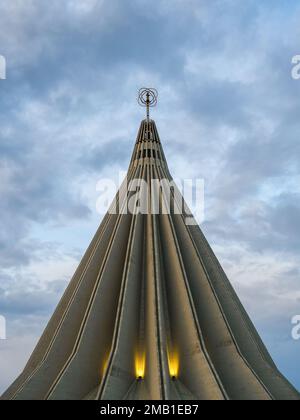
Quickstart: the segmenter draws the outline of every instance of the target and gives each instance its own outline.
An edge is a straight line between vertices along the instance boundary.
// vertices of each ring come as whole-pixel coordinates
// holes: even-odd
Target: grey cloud
[[[0,288],[0,308],[1,314],[4,314],[8,317],[19,318],[28,315],[34,316],[49,315],[54,309],[67,284],[65,281],[57,281],[52,284],[52,282],[48,284],[46,289],[38,287],[37,285],[29,287],[30,279],[27,278],[23,280],[26,285],[27,282],[27,290],[21,289],[12,290],[7,292],[6,290]]]
[[[104,167],[115,164],[126,169],[134,143],[139,120],[144,115],[134,101],[139,84],[152,84],[159,88],[161,95],[156,115],[167,155],[174,157],[170,163],[175,178],[187,170],[195,177],[204,176],[207,180],[207,221],[203,227],[210,241],[228,251],[227,260],[233,265],[244,268],[240,256],[235,254],[235,247],[243,247],[254,256],[267,253],[291,262],[269,286],[271,291],[262,290],[258,300],[255,289],[239,286],[239,290],[258,327],[263,329],[273,351],[281,336],[286,338],[285,321],[296,308],[295,303],[288,297],[280,314],[280,328],[274,327],[279,296],[287,291],[283,284],[297,292],[299,241],[299,194],[291,190],[268,197],[261,197],[262,188],[269,184],[275,191],[282,177],[299,176],[299,99],[300,85],[290,78],[290,58],[299,50],[299,6],[272,1],[260,2],[249,0],[237,3],[231,0],[162,0],[158,6],[145,0],[115,1],[63,2],[56,0],[49,3],[33,0],[27,3],[18,0],[0,3],[0,53],[6,55],[8,64],[8,79],[0,85],[0,172],[2,182],[0,186],[0,263],[2,268],[11,269],[35,262],[48,255],[43,230],[50,225],[62,225],[60,243],[69,241],[63,228],[92,217],[88,230],[93,231],[93,215],[78,185],[95,174],[95,184]],[[31,327],[37,336],[61,294],[65,280],[59,280],[44,289],[32,283],[30,291],[25,284],[33,280],[30,275],[6,277],[1,273],[0,307],[11,316],[14,334]],[[267,320],[257,309],[267,302],[270,316]],[[39,237],[32,238],[33,224],[40,229]],[[15,358],[18,344],[11,342]],[[12,364],[7,352],[2,353],[0,347],[0,353]],[[254,276],[259,276],[260,267],[257,263]],[[69,244],[65,252],[75,252]],[[27,347],[33,346],[33,339]]]
[[[110,142],[105,144],[101,146],[95,146],[88,150],[83,151],[82,155],[79,159],[79,163],[86,168],[90,168],[99,172],[104,166],[108,166],[112,164],[124,164],[124,162],[129,162],[132,146],[132,141],[125,141],[119,138],[116,138]]]
[[[213,239],[224,238],[228,241],[243,243],[255,252],[272,251],[285,253],[297,256],[300,248],[300,202],[298,193],[297,194],[281,195],[275,199],[272,205],[261,202],[259,200],[250,202],[248,210],[240,214],[237,219],[235,212],[235,205],[231,203],[227,207],[226,212],[217,212],[218,218],[213,217],[204,223],[204,227]],[[232,214],[229,213],[232,209]]]

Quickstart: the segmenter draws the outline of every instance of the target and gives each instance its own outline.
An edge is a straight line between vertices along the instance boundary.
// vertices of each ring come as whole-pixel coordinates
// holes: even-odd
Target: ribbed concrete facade
[[[188,214],[177,214],[178,194],[171,195],[171,212],[128,214],[120,210],[125,208],[128,196],[125,182],[114,201],[119,207],[117,214],[107,214],[98,230],[23,373],[5,393],[2,399],[91,399],[130,399],[265,400],[300,400],[300,395],[278,371],[209,245],[199,227],[185,224]],[[145,120],[141,124],[128,173],[128,180],[143,179],[151,186],[151,180],[171,179],[167,164],[155,123]],[[166,210],[167,202],[164,191],[157,197],[150,187],[143,196],[149,205],[158,199],[161,209]]]

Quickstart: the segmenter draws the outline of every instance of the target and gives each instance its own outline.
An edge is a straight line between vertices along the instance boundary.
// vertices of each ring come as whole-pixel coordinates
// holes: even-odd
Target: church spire
[[[157,400],[300,400],[300,395],[277,369],[199,226],[186,223],[187,208],[183,205],[181,213],[176,211],[183,197],[177,192],[171,177],[155,123],[150,118],[150,110],[157,102],[157,90],[142,88],[139,93],[139,103],[147,108],[147,119],[142,121],[128,174],[115,200],[119,211],[107,213],[23,372],[4,394],[1,399],[32,400],[118,400],[126,399]],[[174,186],[168,193],[163,187],[167,180]],[[128,203],[132,204],[133,211],[127,211]],[[136,186],[140,193],[136,195],[136,190],[127,186]]]

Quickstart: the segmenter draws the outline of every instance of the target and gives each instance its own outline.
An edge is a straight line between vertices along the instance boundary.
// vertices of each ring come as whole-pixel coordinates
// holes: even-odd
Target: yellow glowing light
[[[146,359],[145,352],[137,352],[135,355],[135,371],[137,379],[143,379],[145,374],[145,369]]]
[[[103,377],[105,374],[108,367],[109,361],[109,357],[110,355],[111,354],[107,353],[104,358],[102,368],[101,376]]]
[[[179,354],[177,350],[172,350],[168,349],[168,360],[170,376],[173,378],[177,378],[179,374]]]

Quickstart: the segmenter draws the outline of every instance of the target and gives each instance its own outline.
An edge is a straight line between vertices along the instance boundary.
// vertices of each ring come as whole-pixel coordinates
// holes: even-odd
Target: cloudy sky
[[[0,0],[0,53],[7,59],[7,80],[0,80],[0,315],[6,316],[8,340],[0,341],[0,392],[4,390],[21,370],[53,311],[101,219],[96,211],[97,181],[104,177],[117,177],[118,171],[127,169],[139,124],[144,112],[136,103],[137,89],[145,85],[157,87],[160,94],[159,105],[154,113],[173,177],[205,178],[206,220],[202,227],[279,367],[300,390],[300,343],[291,339],[291,317],[300,313],[300,117],[300,82],[291,77],[292,57],[300,53],[300,5],[298,0],[172,0],[51,0]]]

